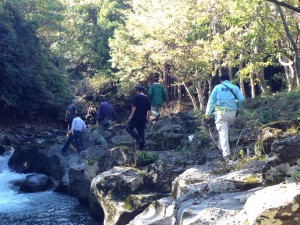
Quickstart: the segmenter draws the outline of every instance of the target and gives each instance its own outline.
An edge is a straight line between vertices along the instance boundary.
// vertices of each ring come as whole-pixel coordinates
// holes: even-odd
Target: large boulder
[[[189,134],[193,134],[197,128],[200,124],[200,121],[195,118],[191,113],[186,112],[182,112],[170,117],[162,117],[159,121],[155,123],[148,129],[146,129],[147,133],[146,132],[146,137],[148,145],[147,148],[153,151],[175,150],[187,144],[189,140],[188,138]]]
[[[188,136],[183,127],[177,124],[165,124],[165,125],[157,129],[155,125],[154,126],[149,129],[151,129],[149,133],[147,133],[147,136],[148,148],[154,151],[158,151],[167,150],[173,149],[173,150],[177,149],[181,146],[185,145],[188,141]]]
[[[136,169],[124,167],[115,167],[110,170],[106,171],[94,178],[91,184],[91,194],[94,201],[93,205],[99,204],[104,212],[105,217],[104,222],[105,225],[115,224],[117,225],[126,224],[137,215],[141,212],[152,202],[157,198],[157,194],[149,194],[154,189],[151,180],[147,176],[147,175]],[[98,214],[98,212],[93,212],[93,214]]]
[[[9,160],[8,164],[10,168],[20,173],[39,173],[48,175],[58,180],[60,180],[64,172],[64,169],[61,162],[66,163],[61,154],[60,153],[63,145],[63,141],[60,137],[52,140],[47,141],[40,144],[36,143],[30,143],[19,146],[14,152],[12,156]]]
[[[180,151],[161,151],[157,152],[152,152],[157,154],[157,158],[153,164],[147,166],[147,170],[152,179],[155,186],[155,190],[161,192],[166,193],[170,193],[172,189],[172,183],[177,176],[184,172],[187,166],[192,164],[193,161],[186,152]]]
[[[281,183],[281,182],[294,176],[300,169],[300,148],[299,150],[300,142],[300,135],[295,135],[278,140],[273,142],[271,149],[271,156],[268,160],[263,170],[263,180],[267,185]]]
[[[28,175],[25,179],[21,184],[19,191],[22,192],[35,192],[44,191],[52,187],[53,187],[54,183],[52,179],[49,177],[43,174],[31,174],[33,175]]]
[[[254,225],[258,224],[262,225],[281,224],[292,225],[296,225],[300,224],[300,185],[296,183],[290,183],[286,184],[281,184],[273,186],[267,187],[263,189],[256,192],[248,198],[244,207],[248,218],[248,225]]]

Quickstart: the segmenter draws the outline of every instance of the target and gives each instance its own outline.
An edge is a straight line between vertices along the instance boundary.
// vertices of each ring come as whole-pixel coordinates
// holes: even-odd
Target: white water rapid
[[[90,217],[88,209],[78,204],[77,200],[74,198],[63,194],[57,193],[51,191],[31,193],[19,193],[17,189],[14,187],[14,183],[22,181],[26,176],[26,174],[19,174],[10,170],[7,164],[12,153],[10,153],[0,157],[0,224],[3,225],[54,225],[96,225],[97,223]]]

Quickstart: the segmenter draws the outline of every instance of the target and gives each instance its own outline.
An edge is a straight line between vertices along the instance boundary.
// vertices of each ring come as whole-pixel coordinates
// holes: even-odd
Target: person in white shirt
[[[76,110],[75,113],[76,117],[73,119],[71,128],[69,132],[69,137],[66,142],[64,146],[61,151],[61,154],[66,157],[68,157],[68,153],[67,151],[68,147],[73,140],[75,139],[76,144],[78,153],[80,153],[82,150],[81,141],[81,137],[83,132],[86,128],[86,125],[84,121],[78,115],[78,110]]]

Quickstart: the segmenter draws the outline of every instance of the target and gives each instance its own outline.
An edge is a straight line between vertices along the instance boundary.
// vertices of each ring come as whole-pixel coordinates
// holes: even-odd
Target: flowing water
[[[7,163],[11,155],[9,154],[4,156],[0,156],[0,225],[68,225],[94,225],[98,224],[90,216],[88,208],[80,205],[76,199],[67,195],[50,191],[33,193],[17,193],[19,192],[12,187],[14,187],[13,183],[22,180],[27,176],[24,174],[19,174],[12,171],[8,168]]]

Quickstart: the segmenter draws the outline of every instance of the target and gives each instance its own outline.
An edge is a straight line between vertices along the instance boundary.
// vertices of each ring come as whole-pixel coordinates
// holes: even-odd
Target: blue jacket
[[[215,106],[221,107],[225,107],[227,111],[228,110],[232,110],[235,111],[241,107],[244,101],[244,97],[241,92],[239,88],[235,85],[231,84],[230,81],[226,80],[220,84],[214,87],[214,88],[209,98],[209,99],[206,110],[206,115],[211,115],[212,111],[214,110]],[[225,86],[228,86],[235,94],[237,98],[237,101],[231,91]]]

